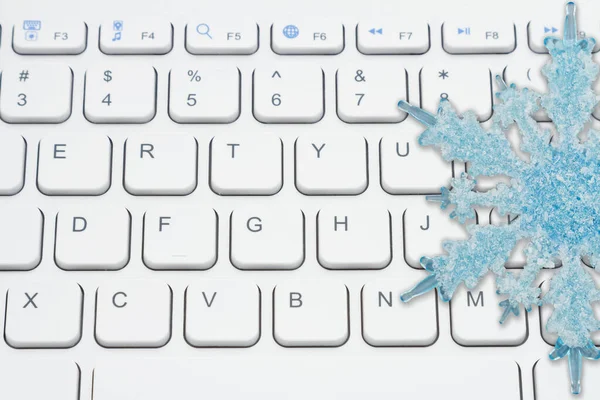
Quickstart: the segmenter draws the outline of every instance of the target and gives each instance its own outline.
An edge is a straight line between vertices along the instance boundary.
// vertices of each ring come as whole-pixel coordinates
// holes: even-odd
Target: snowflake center
[[[558,247],[567,245],[571,249],[579,249],[593,237],[598,237],[600,230],[600,225],[595,222],[600,220],[599,194],[600,190],[600,165],[596,163],[591,163],[581,148],[571,148],[566,152],[553,148],[551,159],[544,163],[530,164],[523,175],[523,182],[527,192],[527,198],[525,202],[524,220],[526,224],[524,228],[533,232],[542,230],[548,234],[550,240]]]

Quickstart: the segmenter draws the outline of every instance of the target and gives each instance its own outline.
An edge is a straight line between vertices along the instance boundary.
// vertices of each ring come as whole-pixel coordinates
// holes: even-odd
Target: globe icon
[[[297,37],[299,34],[299,30],[297,26],[293,25],[288,25],[283,28],[283,33],[285,37],[289,39],[293,39]]]

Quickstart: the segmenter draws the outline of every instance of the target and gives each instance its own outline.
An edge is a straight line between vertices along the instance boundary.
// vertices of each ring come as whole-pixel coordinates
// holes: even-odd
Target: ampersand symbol
[[[363,74],[363,70],[359,69],[356,71],[355,80],[357,82],[365,82],[366,80],[365,76]]]

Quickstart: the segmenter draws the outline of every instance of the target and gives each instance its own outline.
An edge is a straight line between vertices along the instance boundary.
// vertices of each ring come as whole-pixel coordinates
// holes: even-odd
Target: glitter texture
[[[600,359],[600,352],[591,341],[591,333],[600,329],[600,322],[594,316],[592,303],[600,300],[600,293],[590,274],[600,272],[600,134],[587,126],[598,99],[591,87],[598,74],[598,66],[592,61],[591,52],[596,42],[591,38],[578,39],[575,18],[575,4],[568,3],[563,39],[546,38],[545,43],[552,61],[541,69],[548,82],[548,93],[540,94],[528,89],[519,89],[512,83],[509,87],[497,76],[499,91],[491,129],[484,130],[473,113],[468,112],[459,117],[448,101],[441,100],[437,116],[401,101],[398,106],[426,125],[427,129],[419,138],[420,145],[437,147],[446,161],[469,162],[469,173],[451,180],[451,189],[442,188],[441,195],[427,197],[442,203],[441,208],[452,208],[451,217],[464,223],[475,218],[475,206],[495,207],[501,215],[518,216],[509,224],[494,226],[467,225],[470,238],[465,241],[448,241],[443,244],[444,255],[432,258],[423,257],[420,262],[429,273],[428,277],[400,297],[404,302],[436,288],[442,300],[449,301],[461,283],[471,290],[490,271],[495,274],[498,293],[507,297],[500,304],[504,309],[500,324],[512,314],[518,315],[522,306],[526,310],[547,303],[555,307],[546,327],[549,332],[558,334],[559,339],[550,355],[551,360],[568,357],[572,393],[579,394],[583,358]],[[527,261],[522,270],[511,272],[504,267],[513,249],[522,238],[529,242],[525,250]],[[476,191],[475,176],[510,176],[510,184],[500,184],[486,192]],[[515,123],[520,133],[520,149],[530,156],[526,162],[514,153],[505,134]],[[562,267],[555,269],[548,292],[543,296],[535,280],[542,268],[554,268],[558,261]],[[553,121],[557,135],[541,127],[531,116],[542,108]],[[592,268],[582,263],[582,256],[587,259]]]

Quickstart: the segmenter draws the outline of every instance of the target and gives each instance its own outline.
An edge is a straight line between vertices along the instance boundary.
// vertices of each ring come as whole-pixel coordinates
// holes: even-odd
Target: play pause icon
[[[463,28],[458,28],[458,32],[459,36],[461,34],[469,35],[471,34],[470,27],[467,27]]]

